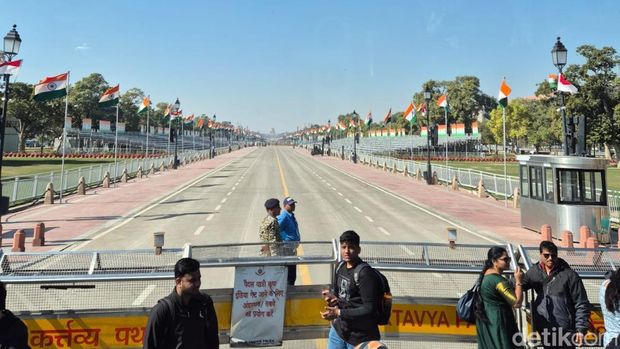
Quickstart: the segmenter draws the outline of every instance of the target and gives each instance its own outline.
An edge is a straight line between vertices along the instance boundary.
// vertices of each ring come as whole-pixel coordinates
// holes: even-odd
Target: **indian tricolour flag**
[[[102,107],[106,107],[113,106],[117,105],[119,100],[120,94],[120,90],[119,86],[121,85],[117,85],[113,87],[104,92],[102,96],[99,101],[99,105]]]
[[[404,118],[409,122],[413,122],[415,121],[416,113],[416,108],[414,104],[412,103],[410,103],[404,113]]]
[[[46,77],[39,82],[39,83],[35,85],[35,89],[33,99],[37,101],[43,101],[56,98],[59,98],[67,95],[68,73],[64,73],[56,76],[50,77]]]
[[[557,89],[557,84],[558,78],[557,74],[549,74],[547,80],[548,83],[551,89]]]
[[[148,107],[150,106],[151,102],[148,96],[146,96],[143,100],[139,108],[138,113],[141,113],[147,110]]]
[[[502,81],[500,85],[498,97],[498,103],[504,108],[506,108],[508,103],[508,95],[511,93],[511,89],[507,84],[505,80],[502,80]]]
[[[447,109],[448,108],[448,104],[447,97],[444,93],[444,95],[441,95],[437,101],[437,106],[442,107]]]

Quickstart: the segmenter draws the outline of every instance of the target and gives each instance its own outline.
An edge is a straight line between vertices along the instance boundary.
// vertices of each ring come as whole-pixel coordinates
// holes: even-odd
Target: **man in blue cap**
[[[280,234],[283,244],[282,254],[288,256],[293,256],[297,254],[296,250],[299,244],[300,238],[298,223],[295,217],[294,213],[296,206],[296,201],[290,197],[286,197],[283,201],[283,207],[284,209],[277,218],[280,230]],[[296,265],[290,265],[288,268],[288,285],[294,285],[296,278]]]

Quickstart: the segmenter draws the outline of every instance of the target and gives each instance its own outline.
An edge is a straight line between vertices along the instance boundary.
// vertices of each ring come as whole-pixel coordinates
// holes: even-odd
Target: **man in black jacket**
[[[343,262],[337,269],[335,279],[330,291],[324,291],[323,295],[328,305],[321,314],[322,318],[328,320],[333,320],[328,339],[328,349],[351,349],[355,346],[367,341],[380,340],[377,318],[378,301],[381,291],[381,285],[377,275],[371,268],[359,258],[360,249],[360,238],[358,234],[350,230],[343,233],[340,237],[340,251]]]
[[[11,312],[6,309],[6,302],[7,292],[4,284],[0,281],[0,349],[22,349],[29,348],[28,343],[28,330],[24,323]]]
[[[582,280],[576,272],[570,268],[566,261],[558,257],[557,247],[552,241],[542,241],[539,247],[540,262],[530,268],[524,276],[522,282],[523,292],[533,288],[536,292],[536,298],[533,303],[533,329],[540,334],[540,339],[544,348],[572,348],[583,343],[583,338],[589,327],[590,305]]]
[[[153,349],[180,349],[184,348],[199,349],[219,349],[218,324],[212,299],[205,292],[200,292],[201,278],[199,261],[189,258],[182,258],[175,265],[175,287],[171,294],[158,301],[151,311],[145,333],[144,348]]]

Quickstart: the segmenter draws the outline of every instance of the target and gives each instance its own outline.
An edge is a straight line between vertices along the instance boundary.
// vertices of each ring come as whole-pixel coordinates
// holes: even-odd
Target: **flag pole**
[[[145,108],[147,108],[146,113],[147,111],[147,115],[146,134],[146,145],[145,147],[146,149],[145,154],[147,159],[148,157],[148,146],[149,136],[150,126],[149,121],[150,116],[149,109],[150,105]],[[149,99],[149,105],[150,103],[150,96],[146,97]]]
[[[65,117],[63,121],[62,145],[61,173],[60,178],[60,193],[59,202],[62,203],[63,195],[64,168],[65,157],[66,149],[65,151],[66,137],[66,119],[68,116],[68,98],[69,92],[70,74],[69,70],[67,73],[67,88],[65,102]]]
[[[503,112],[503,153],[504,157],[503,160],[504,182],[505,188],[504,186],[505,197],[504,204],[505,202],[505,207],[507,207],[507,199],[508,197],[506,192],[507,186],[507,174],[506,153],[506,122],[505,107],[502,108]]]
[[[115,188],[117,185],[117,181],[116,181],[118,173],[118,165],[117,161],[118,153],[118,130],[120,98],[120,90],[119,92],[119,101],[117,102],[116,109],[116,117],[115,121],[116,125],[115,130],[115,138],[114,153],[115,151],[114,160],[114,178]]]

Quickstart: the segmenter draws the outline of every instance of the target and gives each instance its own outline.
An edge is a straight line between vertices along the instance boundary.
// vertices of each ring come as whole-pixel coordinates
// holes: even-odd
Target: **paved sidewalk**
[[[407,199],[428,210],[457,222],[474,231],[481,232],[495,240],[527,245],[538,245],[540,241],[540,234],[520,227],[520,209],[505,208],[503,201],[497,201],[493,198],[481,199],[462,189],[458,191],[450,191],[448,187],[439,185],[429,186],[423,181],[419,181],[412,177],[406,177],[402,174],[395,174],[359,163],[355,164],[348,160],[342,160],[338,157],[318,156],[311,156],[306,149],[298,149],[300,153],[360,178],[370,183],[383,188]]]
[[[84,236],[103,227],[115,224],[118,220],[135,212],[156,200],[170,193],[210,171],[214,170],[233,160],[243,157],[257,148],[251,147],[221,155],[215,158],[192,163],[175,170],[170,170],[141,179],[134,179],[126,183],[119,183],[117,187],[107,189],[99,187],[88,191],[85,196],[73,195],[67,197],[62,204],[46,205],[41,204],[16,213],[11,213],[2,217],[2,247],[9,250],[12,246],[12,239],[16,230],[23,229],[26,234],[26,252],[40,252],[52,250],[60,250],[74,243],[88,240]],[[35,224],[42,222],[46,225],[45,246],[41,247],[32,247],[33,230]]]

